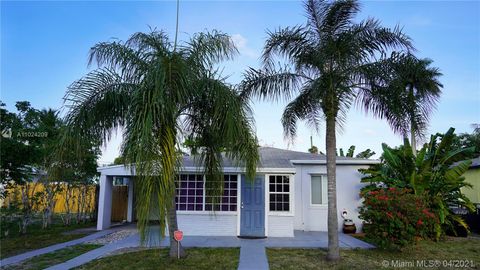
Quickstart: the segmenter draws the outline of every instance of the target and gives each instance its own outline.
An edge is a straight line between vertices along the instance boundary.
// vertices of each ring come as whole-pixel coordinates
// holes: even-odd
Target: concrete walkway
[[[57,270],[61,270],[70,269],[87,263],[93,260],[103,256],[112,252],[119,249],[139,246],[138,241],[138,234],[136,234],[123,239],[116,242],[105,245],[97,249],[92,250],[72,259],[60,264],[47,268],[45,269],[53,270],[53,269]]]
[[[235,237],[209,236],[186,236],[182,243],[185,248],[198,247],[240,247],[239,270],[248,270],[252,269],[259,270],[268,270],[269,268],[266,253],[266,248],[272,247],[303,248],[327,248],[327,232],[311,232],[295,231],[295,237],[271,237],[263,239],[242,239]],[[106,245],[100,248],[90,251],[63,263],[47,268],[50,270],[70,269],[76,267],[120,249],[140,246],[139,235],[135,234],[117,242]],[[364,249],[373,248],[375,247],[351,236],[340,233],[339,236],[341,248],[347,249],[356,248],[362,248]],[[169,247],[168,237],[159,241],[158,232],[152,231],[147,242],[147,247]]]
[[[71,246],[96,239],[113,232],[117,229],[110,229],[108,230],[100,231],[81,238],[70,241],[57,244],[43,248],[31,251],[10,257],[4,259],[0,261],[0,266],[4,267],[11,264],[15,264],[27,259],[55,251],[61,249]]]
[[[242,239],[241,242],[240,257],[239,261],[238,270],[249,270],[253,269],[258,270],[268,270],[269,268],[268,261],[266,253],[265,245],[262,245],[263,239]]]

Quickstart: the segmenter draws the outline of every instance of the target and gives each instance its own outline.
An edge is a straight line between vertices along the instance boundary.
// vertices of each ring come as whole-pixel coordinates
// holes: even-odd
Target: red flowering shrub
[[[379,247],[384,248],[400,248],[415,243],[417,238],[430,238],[434,236],[435,226],[438,226],[439,222],[437,216],[429,210],[423,197],[409,193],[408,189],[389,188],[366,192],[361,194],[364,199],[363,205],[360,209],[360,218],[366,221],[364,228],[367,237]]]

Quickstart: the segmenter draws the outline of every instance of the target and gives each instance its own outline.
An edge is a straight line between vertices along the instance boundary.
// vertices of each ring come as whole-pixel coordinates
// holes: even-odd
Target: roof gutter
[[[257,173],[266,173],[264,174],[273,173],[281,173],[290,174],[295,173],[295,168],[272,168],[258,167],[256,170]],[[121,165],[112,165],[110,166],[97,167],[97,171],[101,173],[102,172],[116,169],[125,170],[130,172],[130,169],[134,169],[134,167],[127,166]],[[204,167],[202,166],[197,167],[180,167],[178,171],[183,172],[204,173]],[[245,173],[245,168],[241,167],[223,167],[223,173]]]
[[[339,165],[369,165],[376,164],[380,163],[380,160],[360,159],[354,159],[350,160],[346,159],[347,160],[336,160],[336,164]],[[295,164],[318,165],[323,165],[327,164],[326,160],[291,160],[292,163]]]

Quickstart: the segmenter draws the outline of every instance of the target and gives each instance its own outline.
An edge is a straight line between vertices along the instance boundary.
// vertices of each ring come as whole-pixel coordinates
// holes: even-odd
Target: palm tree
[[[385,97],[385,102],[389,103],[390,109],[386,111],[388,121],[393,129],[405,137],[410,133],[410,138],[411,144],[414,154],[416,154],[417,138],[422,138],[427,130],[430,115],[435,108],[441,93],[442,84],[438,80],[441,74],[438,68],[429,66],[434,62],[429,59],[419,59],[409,52],[405,54],[394,54],[390,63],[391,78],[384,89],[379,88]]]
[[[326,120],[326,145],[328,188],[328,247],[327,260],[339,260],[338,227],[336,189],[336,126],[342,124],[351,105],[356,102],[378,116],[382,116],[384,107],[379,105],[372,97],[378,85],[383,85],[387,82],[383,70],[387,60],[385,56],[388,49],[413,49],[410,40],[398,27],[391,29],[382,27],[378,21],[371,18],[355,23],[353,19],[360,9],[358,2],[353,0],[329,1],[308,0],[305,5],[307,16],[307,23],[301,26],[289,27],[270,32],[263,53],[263,66],[260,70],[250,69],[246,72],[242,87],[244,96],[255,96],[267,99],[276,100],[282,97],[288,100],[293,96],[297,95],[285,108],[282,118],[285,138],[294,139],[298,120],[306,120],[309,125],[318,130],[321,120]],[[277,56],[287,60],[290,65],[279,67],[274,62]]]
[[[180,168],[180,144],[183,138],[187,137],[197,142],[198,153],[196,160],[203,165],[207,181],[209,195],[219,196],[223,190],[222,152],[228,157],[239,162],[244,162],[248,176],[253,179],[258,158],[257,140],[253,132],[253,122],[248,105],[237,92],[227,85],[213,67],[223,60],[232,58],[237,52],[229,36],[216,31],[196,34],[187,42],[172,44],[164,32],[153,30],[149,33],[135,33],[126,42],[118,41],[97,43],[90,51],[89,64],[96,62],[99,67],[72,84],[66,93],[65,104],[69,109],[66,119],[69,130],[69,141],[75,141],[78,137],[97,138],[104,144],[117,128],[123,128],[123,141],[121,153],[125,163],[134,165],[136,190],[139,194],[136,207],[142,243],[146,241],[146,235],[150,228],[149,224],[150,214],[154,212],[159,221],[160,235],[164,236],[167,221],[170,238],[170,256],[185,255],[184,251],[173,238],[173,232],[178,229],[175,206],[175,180]]]

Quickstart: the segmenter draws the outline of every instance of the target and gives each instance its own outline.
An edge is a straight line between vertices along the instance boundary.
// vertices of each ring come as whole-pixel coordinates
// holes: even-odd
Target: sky
[[[0,100],[7,104],[8,110],[14,110],[15,101],[27,100],[36,108],[61,108],[67,87],[95,67],[87,67],[88,51],[94,44],[115,39],[125,40],[135,32],[147,32],[151,28],[163,29],[173,38],[175,29],[176,2],[168,1],[1,1],[0,70]],[[460,133],[472,131],[471,123],[480,123],[480,1],[361,1],[362,9],[356,20],[372,17],[379,19],[384,26],[391,27],[398,25],[413,39],[419,57],[432,59],[443,74],[441,81],[444,85],[442,97],[431,119],[428,133],[446,132],[452,126]],[[241,82],[243,71],[249,67],[260,68],[260,56],[269,31],[288,26],[304,24],[306,20],[302,1],[180,1],[179,26],[179,40],[188,40],[194,33],[216,29],[231,35],[240,52],[234,60],[223,64],[223,74],[231,84]],[[255,101],[253,105],[257,136],[261,145],[303,151],[310,147],[310,135],[319,150],[325,151],[325,125],[321,125],[319,134],[300,123],[297,139],[293,143],[284,139],[280,119],[286,102],[274,103]],[[394,134],[386,122],[365,114],[361,109],[353,107],[349,111],[347,119],[337,136],[337,147],[347,149],[351,145],[356,145],[357,152],[369,148],[380,154],[382,142],[395,146],[402,143],[401,136]],[[121,140],[121,135],[112,138],[103,148],[100,164],[111,163],[118,154]]]

